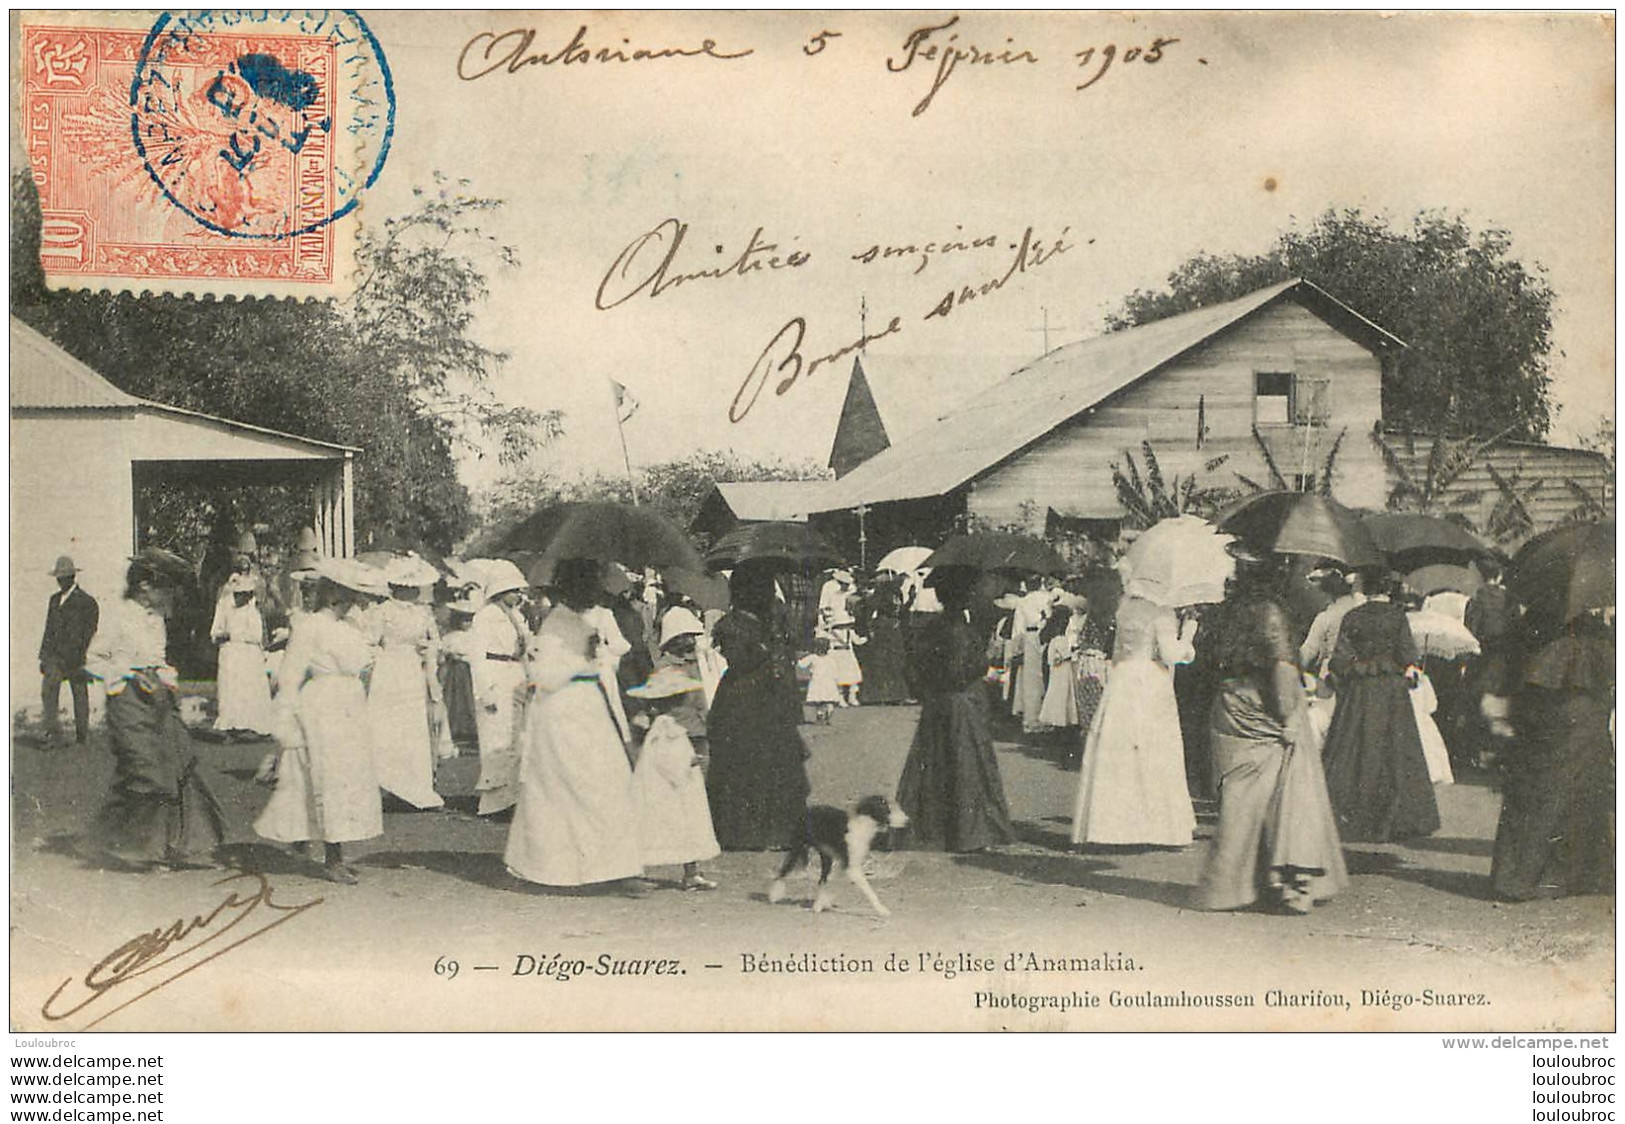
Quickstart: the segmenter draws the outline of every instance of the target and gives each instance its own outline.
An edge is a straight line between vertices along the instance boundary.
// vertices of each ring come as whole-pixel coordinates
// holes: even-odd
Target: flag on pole
[[[613,390],[618,422],[623,424],[631,418],[639,406],[639,402],[624,385],[611,378],[611,383]]]

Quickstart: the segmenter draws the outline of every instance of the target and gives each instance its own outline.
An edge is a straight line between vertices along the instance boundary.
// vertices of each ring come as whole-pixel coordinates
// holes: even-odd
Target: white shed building
[[[12,710],[38,708],[37,652],[54,583],[48,573],[58,555],[70,555],[81,570],[80,584],[104,605],[120,596],[127,559],[140,546],[134,501],[137,486],[184,479],[238,479],[247,484],[301,484],[311,488],[314,524],[323,552],[339,558],[354,553],[353,448],[286,434],[161,404],[127,394],[14,317],[10,322],[10,527]]]

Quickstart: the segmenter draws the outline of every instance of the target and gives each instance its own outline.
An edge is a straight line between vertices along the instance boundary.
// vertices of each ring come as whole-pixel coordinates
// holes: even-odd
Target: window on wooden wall
[[[1262,426],[1291,424],[1293,415],[1292,406],[1293,373],[1279,371],[1255,372],[1255,424]]]
[[[1331,380],[1324,376],[1300,376],[1295,376],[1293,392],[1293,417],[1295,424],[1303,426],[1326,426],[1330,424],[1331,406]]]
[[[1255,424],[1262,426],[1325,426],[1330,424],[1331,406],[1331,380],[1324,376],[1308,376],[1279,371],[1255,372]]]

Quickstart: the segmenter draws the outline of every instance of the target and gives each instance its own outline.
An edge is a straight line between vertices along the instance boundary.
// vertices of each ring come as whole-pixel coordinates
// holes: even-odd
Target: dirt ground
[[[112,769],[100,732],[89,750],[45,750],[21,738],[13,743],[11,920],[12,1026],[17,1030],[270,1029],[814,1028],[1612,1030],[1614,1015],[1614,897],[1590,897],[1507,905],[1488,899],[1488,875],[1499,797],[1482,777],[1438,789],[1443,825],[1435,836],[1404,845],[1348,847],[1352,889],[1303,918],[1256,912],[1209,914],[1186,908],[1204,858],[1215,809],[1200,804],[1199,840],[1184,850],[1071,852],[1066,840],[1078,774],[1060,764],[1060,747],[1001,741],[998,761],[1022,841],[994,852],[962,856],[895,850],[878,855],[873,883],[894,916],[873,918],[851,886],[839,887],[836,911],[813,915],[805,880],[777,907],[765,900],[778,855],[730,853],[705,865],[720,889],[688,894],[674,888],[675,870],[652,870],[648,893],[546,891],[511,879],[500,861],[507,827],[468,814],[474,759],[452,761],[441,777],[451,810],[387,813],[385,838],[353,848],[362,884],[343,888],[312,877],[300,858],[254,838],[250,825],[269,794],[251,780],[263,746],[208,743],[201,750],[230,821],[228,856],[235,868],[264,874],[221,884],[222,872],[119,873],[78,858],[73,837],[99,806]],[[918,713],[914,707],[871,707],[837,713],[831,727],[806,727],[815,801],[837,803],[894,789]]]

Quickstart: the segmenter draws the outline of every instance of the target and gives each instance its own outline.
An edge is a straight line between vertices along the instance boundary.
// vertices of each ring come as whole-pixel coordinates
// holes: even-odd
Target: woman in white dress
[[[596,602],[599,584],[598,563],[576,559],[562,561],[554,573],[560,600],[539,628],[530,667],[530,680],[535,692],[527,710],[528,740],[520,771],[518,800],[505,851],[506,867],[519,879],[550,886],[575,886],[638,878],[642,865],[631,764],[608,702],[597,657],[598,632],[583,616]]]
[[[480,767],[476,788],[479,795],[478,814],[492,815],[513,807],[517,799],[521,752],[520,726],[524,719],[522,698],[525,687],[525,658],[530,633],[519,608],[529,584],[516,565],[506,560],[485,561],[484,602],[471,621],[468,657],[475,698]]]
[[[1193,659],[1194,620],[1181,629],[1174,612],[1136,595],[1132,583],[1117,612],[1115,645],[1110,675],[1086,739],[1071,838],[1074,843],[1181,846],[1190,844],[1196,823],[1186,780],[1183,740],[1173,684],[1172,666]]]
[[[438,574],[428,563],[413,559],[399,559],[383,572],[392,596],[366,612],[364,627],[377,652],[368,689],[368,712],[372,749],[380,788],[418,809],[439,808],[444,802],[434,787],[435,756],[430,725],[430,707],[440,704],[441,692],[438,675],[439,635],[429,607],[417,601],[420,587],[433,584]]]
[[[256,598],[255,580],[249,573],[239,571],[228,579],[217,601],[210,635],[218,647],[216,729],[223,732],[246,731],[265,736],[273,733],[273,712],[264,646],[265,634],[264,620]]]
[[[291,843],[303,854],[315,839],[325,843],[324,878],[353,885],[358,876],[343,860],[342,844],[377,837],[383,833],[381,797],[368,737],[367,699],[362,677],[372,663],[374,650],[350,618],[383,593],[363,566],[350,560],[325,560],[318,566],[321,578],[311,611],[296,618],[279,677],[280,740],[283,744],[275,793],[253,826],[257,834],[272,841]]]

